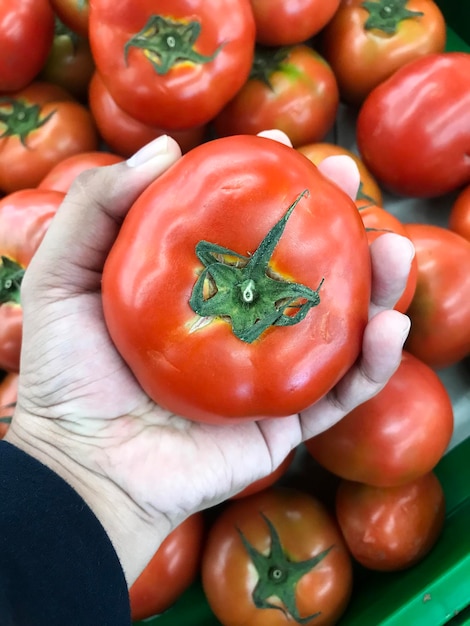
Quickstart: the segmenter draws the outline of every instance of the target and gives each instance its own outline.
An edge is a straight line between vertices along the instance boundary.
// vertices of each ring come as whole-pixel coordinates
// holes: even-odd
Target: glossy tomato
[[[130,588],[129,592],[132,621],[142,620],[163,612],[173,605],[182,594],[195,580],[200,570],[200,566],[204,536],[204,522],[202,513],[196,513],[189,517],[172,531],[163,542],[143,571]]]
[[[246,135],[214,140],[191,150],[142,194],[129,212],[104,267],[102,289],[105,318],[114,343],[147,393],[159,404],[177,414],[201,421],[216,422],[293,414],[314,402],[336,383],[358,357],[368,313],[370,293],[370,258],[365,230],[353,201],[296,150],[271,139]]]
[[[231,499],[239,499],[259,492],[267,488],[272,486],[285,475],[292,464],[295,456],[295,450],[292,450],[285,458],[283,462],[272,472],[266,476],[253,482],[240,492],[231,497]]]
[[[89,6],[89,0],[49,0],[51,5],[61,21],[69,27],[69,28],[83,37],[88,38]]]
[[[259,626],[288,626],[294,624],[309,626],[333,625],[344,611],[350,598],[352,583],[351,559],[335,520],[319,501],[299,490],[272,488],[234,502],[219,514],[210,530],[203,553],[202,580],[204,591],[211,609],[224,626],[247,624]]]
[[[49,0],[0,0],[0,92],[13,92],[23,89],[35,78],[40,71],[47,57],[54,36],[54,15]],[[0,137],[2,133],[0,129]]]
[[[411,320],[411,330],[405,346],[407,350],[434,368],[443,368],[458,362],[470,353],[470,242],[461,236],[445,228],[429,224],[406,224],[407,233],[414,245],[418,264],[418,275],[415,295],[407,312]]]
[[[111,153],[103,151],[94,151],[79,153],[66,158],[53,167],[37,186],[38,189],[51,189],[67,193],[72,183],[75,179],[82,171],[95,167],[100,167],[113,164],[124,160],[121,156]]]
[[[444,16],[436,3],[431,0],[343,0],[338,9],[321,34],[321,50],[332,67],[337,78],[342,99],[351,104],[360,105],[371,90],[393,74],[399,68],[415,59],[431,53],[439,53],[444,51],[446,40],[446,26]]]
[[[98,71],[116,103],[130,115],[147,124],[168,129],[185,129],[203,125],[210,121],[237,92],[247,79],[252,63],[255,38],[255,24],[249,0],[160,0],[156,3],[151,0],[139,0],[117,3],[113,0],[95,0],[90,4],[89,35],[93,54]]]
[[[358,168],[360,176],[360,186],[355,203],[363,205],[368,204],[373,204],[381,206],[383,199],[382,192],[378,184],[360,157],[353,152],[343,147],[336,144],[325,142],[317,142],[299,146],[297,149],[317,166],[327,157],[339,155],[346,155],[353,159]]]
[[[370,204],[363,200],[356,202],[367,233],[369,243],[371,243],[380,236],[387,232],[393,232],[409,238],[407,232],[406,226],[396,217],[388,211],[381,207],[374,204]],[[416,290],[418,271],[418,264],[416,254],[412,260],[407,282],[405,289],[394,308],[402,313],[406,312],[411,303]]]
[[[145,124],[132,117],[117,105],[97,72],[95,72],[91,80],[89,88],[89,105],[99,132],[108,147],[115,152],[125,157],[129,157],[150,141],[163,134],[168,134],[177,141],[183,153],[202,143],[206,134],[206,127],[202,126],[179,131],[175,130],[170,131]]]
[[[87,103],[88,88],[95,66],[88,39],[80,36],[56,19],[55,33],[51,48],[39,75],[37,79],[59,85],[80,101]]]
[[[357,121],[357,143],[361,156],[372,173],[379,182],[396,194],[420,197],[435,197],[454,190],[470,181],[470,80],[470,53],[449,52],[440,54],[430,54],[407,64],[373,90],[362,104]]]
[[[448,392],[436,373],[429,367],[411,354],[404,352],[399,367],[385,386],[376,396],[359,406],[328,430],[308,440],[305,445],[310,454],[325,467],[342,478],[377,486],[397,486],[413,480],[432,470],[445,452],[453,432],[453,407]]]
[[[20,290],[24,272],[41,241],[51,221],[65,195],[57,191],[29,189],[9,194],[0,200],[0,362],[0,368],[9,371],[19,371],[19,366],[22,330],[22,310],[20,300]]]
[[[63,159],[79,152],[98,150],[98,138],[92,116],[85,106],[75,101],[68,92],[54,84],[42,82],[33,82],[21,91],[11,95],[0,97],[0,189],[6,192],[35,187],[49,171],[54,166]]]
[[[6,433],[16,405],[19,374],[15,372],[11,372],[7,373],[4,373],[3,378],[0,378],[0,439],[2,439]]]
[[[302,43],[314,36],[329,22],[340,4],[340,0],[298,0],[294,2],[287,0],[250,0],[256,24],[256,39],[258,43],[269,46],[282,46]]]
[[[470,241],[470,185],[461,190],[452,205],[450,212],[448,226],[452,231],[462,236],[466,239]]]
[[[445,517],[445,499],[443,489],[436,475],[430,472],[412,481],[396,487],[378,487],[344,480],[340,482],[336,495],[336,516],[346,542],[353,557],[364,566],[372,570],[391,571],[405,569],[421,561],[435,544],[443,528]]]
[[[233,98],[215,118],[214,127],[219,136],[242,134],[256,134],[268,128],[276,128],[286,132],[294,146],[323,139],[334,123],[339,103],[339,95],[335,77],[331,69],[324,59],[310,47],[305,45],[298,45],[274,50],[269,48],[257,48],[253,67],[249,79]]]

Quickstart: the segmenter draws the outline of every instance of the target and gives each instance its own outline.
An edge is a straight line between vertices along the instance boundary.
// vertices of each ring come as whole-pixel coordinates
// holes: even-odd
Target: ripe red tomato
[[[126,113],[123,109],[118,106],[111,96],[98,73],[95,72],[90,82],[89,95],[89,105],[99,132],[108,147],[116,153],[125,157],[129,157],[150,141],[163,134],[167,134],[177,141],[183,153],[188,151],[203,142],[206,132],[206,127],[202,126],[179,131],[177,130],[169,131],[142,123]]]
[[[240,492],[234,495],[231,499],[239,499],[259,492],[267,488],[272,486],[285,475],[291,466],[295,456],[295,450],[292,450],[286,457],[282,463],[272,472],[266,476],[253,482]]]
[[[0,368],[9,371],[19,371],[19,366],[22,330],[22,310],[20,302],[20,289],[24,271],[40,243],[56,211],[65,195],[57,191],[28,189],[9,194],[0,200]]]
[[[454,364],[466,357],[470,352],[470,241],[446,228],[428,224],[406,224],[407,233],[415,247],[418,266],[417,286],[413,300],[407,312],[411,320],[411,330],[405,345],[406,349],[432,367],[441,368]]]
[[[340,0],[297,0],[293,2],[289,0],[250,0],[256,24],[256,39],[258,43],[269,46],[282,46],[302,43],[316,35],[331,19],[340,4]]]
[[[3,378],[0,378],[0,438],[2,440],[8,429],[11,418],[13,414],[17,399],[17,394],[19,374],[15,372],[10,372],[8,373],[3,373]]]
[[[346,155],[354,160],[358,168],[360,176],[360,187],[357,195],[356,204],[364,205],[372,203],[381,207],[383,202],[382,192],[378,184],[360,157],[351,151],[341,146],[335,144],[324,142],[305,144],[296,149],[303,154],[317,166],[327,157],[335,155]]]
[[[396,194],[419,197],[435,197],[454,190],[470,181],[470,80],[470,54],[462,52],[451,52],[439,54],[430,54],[406,64],[371,92],[360,109],[357,121],[357,143],[361,156],[372,173],[380,183]]]
[[[462,190],[459,193],[451,208],[449,218],[448,227],[453,231],[470,241],[470,184]]]
[[[54,30],[54,15],[49,0],[0,0],[0,92],[13,92],[23,89],[35,78],[41,69],[46,59],[53,40]]]
[[[132,621],[143,620],[152,616],[162,613],[174,604],[181,595],[195,580],[199,573],[204,536],[204,522],[202,513],[196,513],[189,517],[172,531],[163,542],[143,571],[130,588],[129,592],[131,608]]]
[[[237,626],[241,624],[252,624],[258,626],[288,626],[294,623],[310,626],[325,626],[335,624],[347,606],[351,594],[352,580],[351,559],[335,519],[320,502],[307,494],[291,489],[272,488],[233,502],[219,514],[210,530],[203,553],[202,580],[204,591],[211,609],[224,626]]]
[[[268,128],[276,128],[286,132],[294,146],[321,140],[333,126],[335,120],[339,102],[339,95],[335,77],[330,67],[320,55],[307,45],[297,45],[289,48],[267,49],[257,48],[250,78],[227,105],[214,119],[214,127],[219,136],[242,134],[256,134]]]
[[[88,39],[79,35],[67,27],[56,18],[55,33],[51,48],[39,75],[38,79],[47,82],[56,84],[65,89],[80,102],[87,103],[88,86],[94,71],[95,66]]]
[[[116,346],[145,390],[157,403],[173,412],[195,420],[214,422],[290,415],[313,403],[337,382],[358,356],[367,319],[370,293],[370,258],[365,230],[353,201],[297,151],[271,139],[246,135],[208,141],[185,155],[141,195],[129,212],[104,267],[102,290],[105,319]]]
[[[394,487],[377,487],[344,480],[340,482],[336,495],[336,516],[345,540],[352,555],[358,562],[369,569],[383,571],[393,571],[407,568],[421,561],[435,544],[443,528],[445,517],[445,501],[443,489],[436,475],[430,472],[410,482]]]
[[[88,36],[89,8],[89,0],[49,0],[51,5],[61,21],[65,24],[72,30],[81,36],[87,38]]]
[[[352,105],[360,105],[371,90],[393,74],[396,70],[415,59],[431,53],[439,53],[444,51],[446,40],[446,25],[444,17],[437,4],[431,0],[343,0],[338,9],[321,34],[321,50],[332,67],[337,78],[342,99]]]
[[[51,189],[67,193],[74,179],[83,171],[95,167],[99,167],[113,164],[123,160],[122,156],[103,151],[90,151],[76,154],[62,160],[50,170],[37,186],[38,189]]]
[[[22,189],[35,187],[55,164],[73,154],[98,149],[98,138],[92,117],[87,108],[74,100],[70,94],[58,86],[50,83],[34,82],[21,91],[8,96],[0,97],[0,189],[8,193]]]
[[[255,38],[255,24],[249,0],[161,0],[157,3],[147,0],[117,3],[113,0],[96,0],[90,5],[89,34],[93,54],[98,71],[116,103],[131,116],[147,124],[168,129],[186,129],[208,123],[237,92],[248,78],[252,62]]]
[[[387,232],[393,232],[403,236],[408,237],[406,226],[399,219],[383,208],[374,204],[367,203],[367,201],[363,200],[361,202],[357,201],[358,208],[367,233],[369,243],[371,243],[380,236]],[[418,272],[418,262],[415,254],[412,261],[410,271],[405,289],[394,308],[403,313],[407,311],[412,301],[416,289]]]
[[[432,470],[445,452],[453,433],[453,407],[448,392],[436,373],[429,367],[411,354],[404,352],[399,367],[385,386],[375,397],[365,402],[328,430],[308,440],[305,445],[310,454],[330,471],[346,479],[381,487],[402,485]]]

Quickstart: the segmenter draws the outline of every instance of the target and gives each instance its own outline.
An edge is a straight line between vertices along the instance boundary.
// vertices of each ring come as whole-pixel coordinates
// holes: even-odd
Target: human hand
[[[130,586],[167,534],[193,512],[215,505],[257,479],[272,472],[298,443],[329,427],[357,405],[378,392],[397,368],[409,325],[408,318],[391,309],[405,287],[412,256],[411,243],[395,234],[382,235],[371,247],[373,279],[371,308],[360,360],[328,395],[300,415],[224,426],[194,423],[164,411],[147,397],[111,343],[103,318],[100,289],[102,267],[128,208],[149,183],[179,158],[180,150],[173,140],[166,138],[152,142],[129,161],[81,174],[73,185],[26,272],[22,289],[23,339],[17,411],[5,439],[34,456],[67,480],[84,498],[104,526],[118,553]],[[331,157],[320,168],[354,197],[360,181],[354,164],[346,157]],[[273,138],[286,140],[274,133]]]

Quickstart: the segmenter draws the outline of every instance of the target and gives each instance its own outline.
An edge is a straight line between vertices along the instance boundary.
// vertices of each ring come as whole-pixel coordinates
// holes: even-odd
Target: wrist
[[[169,520],[163,515],[150,516],[133,501],[126,492],[98,470],[90,467],[87,461],[93,455],[87,449],[87,444],[81,441],[78,435],[75,439],[72,433],[64,434],[54,422],[29,416],[25,420],[16,415],[4,439],[31,456],[53,471],[69,484],[81,497],[91,510],[104,528],[116,552],[124,572],[129,588],[139,575],[164,539],[172,529]],[[68,449],[73,450],[73,454],[69,454]]]

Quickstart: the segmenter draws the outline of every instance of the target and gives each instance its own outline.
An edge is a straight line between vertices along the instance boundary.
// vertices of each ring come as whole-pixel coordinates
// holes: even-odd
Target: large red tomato
[[[8,430],[9,424],[14,412],[17,399],[17,394],[19,374],[17,372],[1,373],[0,371],[0,439],[2,439]]]
[[[406,230],[415,247],[418,266],[417,286],[414,297],[407,312],[412,322],[409,336],[405,345],[407,350],[434,368],[443,368],[456,363],[470,354],[470,241],[446,228],[429,224],[406,224]]]
[[[148,564],[129,590],[132,617],[133,621],[142,620],[163,612],[173,605],[182,594],[194,581],[199,573],[204,535],[204,522],[202,513],[196,513],[189,517],[172,531],[165,539]]]
[[[54,13],[48,0],[0,0],[0,92],[13,92],[23,89],[35,78],[41,69],[46,59],[53,40],[54,30]]]
[[[90,5],[89,34],[93,54],[98,71],[117,104],[130,115],[147,124],[168,129],[183,129],[203,125],[213,118],[237,92],[248,77],[252,63],[255,38],[255,25],[250,0],[138,0],[117,3],[113,0],[93,0]]]
[[[102,286],[105,319],[114,343],[147,393],[159,404],[177,414],[200,421],[223,422],[293,414],[316,401],[338,381],[357,358],[367,320],[370,291],[370,258],[365,230],[354,202],[336,185],[323,176],[311,162],[291,147],[258,136],[234,136],[205,143],[185,155],[141,195],[129,212],[104,267]]]
[[[210,530],[203,553],[202,580],[204,591],[211,609],[224,626],[238,626],[243,623],[252,626],[289,626],[293,624],[308,626],[326,626],[335,624],[345,609],[350,598],[352,583],[352,572],[350,556],[336,522],[332,516],[320,502],[309,495],[293,489],[271,488],[243,499],[233,502],[219,514]]]
[[[256,134],[268,128],[276,128],[285,132],[295,146],[323,139],[335,122],[339,101],[339,95],[335,77],[330,67],[322,57],[307,45],[297,45],[290,47],[274,49],[257,48],[253,66],[249,79],[234,97],[214,119],[214,127],[219,136],[239,134]]]
[[[406,64],[378,86],[372,90],[361,107],[357,121],[357,143],[361,156],[372,173],[379,182],[396,194],[420,197],[435,197],[454,190],[470,181],[470,79],[470,53],[450,52],[439,54],[430,54]]]
[[[453,407],[448,392],[436,373],[429,367],[411,354],[404,352],[400,365],[384,388],[373,398],[360,405],[331,428],[308,440],[305,445],[310,454],[330,471],[346,479],[377,486],[397,486],[413,480],[432,470],[445,452],[453,432]]]
[[[256,39],[258,43],[268,46],[280,46],[296,44],[304,42],[316,35],[330,20],[340,4],[340,0],[282,0],[250,0],[256,24]]]
[[[439,53],[444,51],[446,40],[446,25],[444,17],[437,4],[432,0],[342,0],[338,9],[321,34],[321,50],[332,67],[337,78],[342,99],[351,104],[360,105],[371,90],[393,74],[396,70],[415,59],[431,53]]]
[[[68,92],[56,85],[39,81],[29,84],[24,90],[0,98],[0,189],[6,192],[35,187],[54,165],[66,157],[79,152],[98,150],[98,138],[92,116],[86,107],[74,100]]]
[[[451,207],[449,218],[448,227],[453,231],[470,241],[470,184],[460,191],[457,197]]]
[[[393,571],[407,568],[422,560],[435,544],[443,528],[445,517],[445,501],[443,489],[436,475],[430,472],[410,482],[394,487],[378,487],[344,480],[340,482],[336,495],[336,516],[346,542],[353,557],[364,566],[370,569],[382,571]]]
[[[29,189],[9,194],[0,200],[0,368],[9,371],[18,371],[19,366],[22,332],[22,310],[20,300],[20,290],[24,272],[41,241],[65,194],[56,191]]]
[[[177,130],[169,131],[146,124],[132,117],[117,105],[97,72],[95,72],[90,82],[89,91],[89,105],[99,132],[106,145],[112,150],[123,157],[129,157],[147,143],[163,134],[167,134],[177,141],[183,153],[203,142],[206,132],[206,127],[202,126],[183,130]]]

